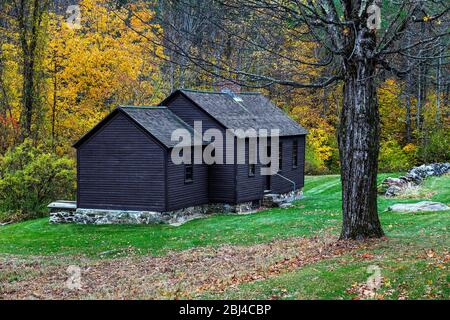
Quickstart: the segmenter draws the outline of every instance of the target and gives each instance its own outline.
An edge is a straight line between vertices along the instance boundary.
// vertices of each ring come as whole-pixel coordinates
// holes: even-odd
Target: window
[[[185,183],[189,183],[193,182],[193,175],[194,157],[194,152],[195,151],[191,150],[191,160],[190,164],[185,163]]]
[[[249,164],[248,170],[249,168],[248,175],[249,177],[254,176],[255,176],[256,166],[255,164]]]
[[[193,165],[187,165],[186,163],[185,168],[185,182],[188,183],[193,181]]]
[[[297,168],[298,164],[298,141],[296,140],[293,141],[292,159],[292,166],[293,168]]]
[[[279,144],[279,171],[281,171],[283,166],[283,144],[281,141]]]

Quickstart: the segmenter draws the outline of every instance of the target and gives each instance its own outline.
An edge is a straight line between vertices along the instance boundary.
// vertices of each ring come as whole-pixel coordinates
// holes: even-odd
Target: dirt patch
[[[6,299],[163,299],[193,298],[204,292],[219,292],[242,283],[263,279],[322,260],[338,256],[365,245],[361,243],[337,241],[334,236],[308,238],[294,238],[249,246],[226,245],[216,248],[206,247],[171,253],[162,257],[131,255],[123,258],[109,259],[91,259],[76,257],[34,257],[0,256],[0,297]]]

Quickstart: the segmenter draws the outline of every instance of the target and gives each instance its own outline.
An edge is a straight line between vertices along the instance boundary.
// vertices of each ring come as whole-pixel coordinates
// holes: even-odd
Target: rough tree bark
[[[339,149],[341,165],[343,224],[341,235],[341,239],[355,239],[374,238],[384,236],[378,217],[377,206],[377,191],[376,180],[378,168],[379,138],[379,116],[376,84],[374,80],[376,68],[376,60],[371,55],[375,47],[375,35],[363,27],[356,36],[354,51],[350,52],[350,59],[344,61],[343,105],[341,114],[339,134]]]

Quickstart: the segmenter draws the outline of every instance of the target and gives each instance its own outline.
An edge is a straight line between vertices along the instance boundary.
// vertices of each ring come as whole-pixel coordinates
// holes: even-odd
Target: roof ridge
[[[168,111],[168,115],[171,117],[180,124],[186,127],[187,127],[187,129],[193,132],[195,132],[195,131],[192,126],[191,126],[182,119],[176,114],[167,107],[165,106],[120,106],[122,107],[130,109],[163,109]]]
[[[215,94],[227,94],[227,93],[219,91],[209,90],[201,90],[185,88],[181,88],[178,90],[183,91],[192,92],[196,93]],[[242,95],[262,95],[261,92],[256,91],[254,92],[249,91],[245,92],[239,92],[235,94]]]
[[[195,134],[195,131],[193,127],[191,126],[186,122],[182,119],[176,114],[168,108],[167,109],[173,118],[181,124],[186,126],[189,130],[192,130]]]
[[[119,108],[126,108],[133,109],[131,108],[138,109],[167,109],[167,107],[165,106],[141,106],[125,105],[120,105]]]

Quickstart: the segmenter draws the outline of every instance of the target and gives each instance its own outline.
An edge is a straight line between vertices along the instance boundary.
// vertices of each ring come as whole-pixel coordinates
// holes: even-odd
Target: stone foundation
[[[264,195],[262,202],[262,205],[267,208],[280,207],[288,207],[285,205],[289,204],[294,201],[299,200],[303,198],[303,193],[302,189],[297,189],[299,190],[294,190],[290,192],[279,194],[268,194]]]
[[[235,205],[215,203],[189,207],[177,210],[165,212],[116,210],[76,208],[76,204],[72,203],[73,208],[68,208],[64,201],[55,202],[49,205],[50,211],[50,223],[58,224],[63,223],[92,224],[102,225],[103,224],[164,224],[179,225],[194,219],[203,217],[217,213],[232,213],[241,214],[250,213],[259,210],[263,207],[267,208],[276,207],[285,207],[291,202],[302,198],[303,194],[301,190],[297,190],[282,194],[266,194],[261,202],[260,200],[240,203]]]
[[[202,217],[216,213],[236,213],[240,214],[254,211],[260,207],[260,201],[247,202],[234,205],[226,204],[208,204],[190,207],[172,211],[164,212],[142,211],[111,210],[95,209],[87,209],[79,208],[74,211],[54,208],[51,209],[50,218],[50,223],[66,223],[89,224],[95,224],[99,225],[104,224],[166,224],[179,225],[190,220]]]

